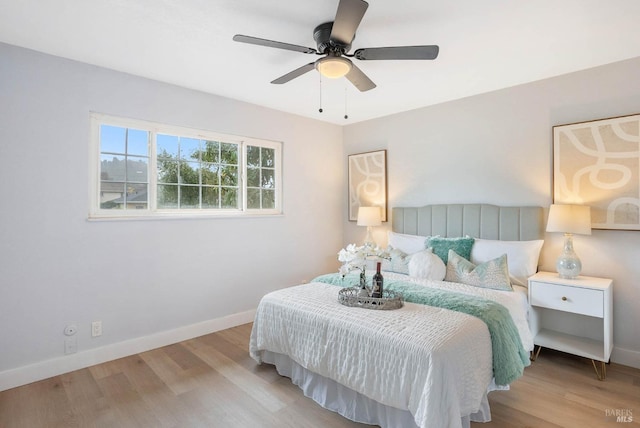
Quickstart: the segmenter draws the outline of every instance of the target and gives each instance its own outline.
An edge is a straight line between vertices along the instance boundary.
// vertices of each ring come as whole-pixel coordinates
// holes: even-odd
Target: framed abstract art
[[[583,204],[591,207],[592,229],[640,230],[640,114],[626,116],[555,126],[553,128],[553,196],[555,204]]]
[[[387,222],[387,191],[386,150],[380,150],[371,152],[349,155],[348,158],[348,209],[349,221],[357,221],[358,211],[360,206],[381,206],[382,221]]]

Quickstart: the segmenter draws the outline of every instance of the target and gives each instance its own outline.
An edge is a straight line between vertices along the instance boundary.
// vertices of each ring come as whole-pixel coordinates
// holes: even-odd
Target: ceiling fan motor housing
[[[313,33],[313,37],[316,42],[318,52],[323,53],[333,52],[335,53],[344,54],[350,49],[351,45],[346,45],[334,42],[330,39],[331,33],[333,26],[333,22],[329,22],[318,25],[315,29]],[[354,37],[355,40],[355,34]]]

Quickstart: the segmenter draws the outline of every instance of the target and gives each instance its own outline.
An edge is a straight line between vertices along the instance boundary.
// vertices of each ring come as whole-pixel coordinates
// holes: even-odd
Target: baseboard
[[[635,351],[617,347],[614,347],[612,352],[611,361],[615,363],[631,367],[640,369],[640,351]]]
[[[64,356],[21,367],[0,372],[0,391],[2,391],[91,366],[124,357],[147,351],[222,330],[233,327],[253,321],[256,309],[234,314],[175,329],[125,341]]]

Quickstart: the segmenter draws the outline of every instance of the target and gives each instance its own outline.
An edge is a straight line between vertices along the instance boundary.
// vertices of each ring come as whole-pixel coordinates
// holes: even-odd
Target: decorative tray
[[[402,294],[389,290],[383,290],[383,298],[376,298],[368,296],[360,296],[361,289],[352,287],[350,288],[344,288],[339,291],[338,300],[342,305],[353,307],[359,307],[368,309],[387,310],[400,309],[403,305],[403,299]]]

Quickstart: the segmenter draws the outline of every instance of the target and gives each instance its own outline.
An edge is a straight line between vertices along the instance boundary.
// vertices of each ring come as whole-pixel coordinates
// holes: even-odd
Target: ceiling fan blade
[[[405,46],[391,47],[365,48],[357,49],[352,56],[360,60],[432,60],[438,57],[439,50],[439,46],[435,45],[427,45],[425,46]]]
[[[311,48],[292,44],[275,41],[249,36],[237,34],[233,38],[234,41],[258,45],[263,46],[295,51],[308,54],[313,54],[317,53],[316,49]]]
[[[352,64],[352,68],[345,76],[356,88],[362,92],[364,92],[375,88],[376,84],[367,77],[359,68]]]
[[[347,46],[351,44],[355,36],[356,31],[368,7],[368,2],[361,0],[340,0],[334,21],[330,37],[331,40]]]
[[[314,69],[315,64],[316,63],[312,62],[290,72],[276,79],[271,82],[273,84],[283,84],[288,82]]]

